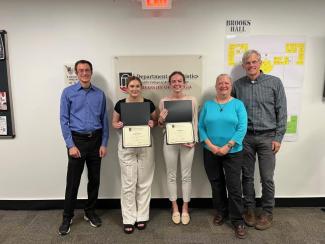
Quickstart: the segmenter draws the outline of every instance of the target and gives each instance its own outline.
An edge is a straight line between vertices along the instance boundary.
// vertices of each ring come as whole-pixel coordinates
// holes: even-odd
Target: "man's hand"
[[[99,156],[102,158],[106,156],[107,152],[107,150],[105,146],[101,146],[99,150]]]
[[[282,144],[276,141],[272,141],[272,151],[276,154],[280,149],[281,145]]]
[[[74,158],[81,158],[81,154],[79,150],[76,146],[72,146],[74,147],[69,148],[69,156],[73,157]]]

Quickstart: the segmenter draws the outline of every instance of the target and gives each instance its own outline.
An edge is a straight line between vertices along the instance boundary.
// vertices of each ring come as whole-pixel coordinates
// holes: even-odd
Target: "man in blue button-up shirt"
[[[88,221],[92,227],[100,227],[101,221],[95,212],[95,205],[97,200],[100,180],[100,170],[101,160],[107,153],[107,146],[109,134],[108,123],[108,118],[106,106],[106,98],[103,91],[91,84],[91,79],[93,71],[91,62],[84,60],[78,60],[75,65],[75,70],[79,80],[77,84],[71,86],[64,89],[61,97],[60,110],[60,120],[62,133],[68,150],[68,166],[66,190],[63,217],[63,221],[59,229],[59,234],[64,235],[70,233],[70,226],[74,214],[74,210],[78,192],[79,185],[85,162],[88,169],[88,199],[86,203],[84,219]]]

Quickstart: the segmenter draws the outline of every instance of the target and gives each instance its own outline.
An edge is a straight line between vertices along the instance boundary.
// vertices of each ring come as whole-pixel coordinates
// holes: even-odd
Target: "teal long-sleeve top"
[[[235,144],[229,152],[229,153],[233,153],[241,151],[243,147],[242,142],[245,136],[247,129],[247,113],[243,102],[236,98],[232,98],[231,100],[224,104],[219,104],[213,100],[206,101],[203,106],[200,113],[198,126],[199,130],[200,141],[203,142],[208,138],[215,146],[221,147],[227,144],[231,140],[235,141]],[[209,150],[208,146],[204,143],[205,148]]]

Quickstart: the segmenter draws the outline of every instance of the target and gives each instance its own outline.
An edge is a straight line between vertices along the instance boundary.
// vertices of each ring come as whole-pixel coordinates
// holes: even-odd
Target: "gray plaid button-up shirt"
[[[258,131],[275,130],[276,133],[274,141],[281,142],[286,131],[287,117],[287,108],[286,97],[283,85],[280,79],[274,76],[265,74],[261,71],[260,76],[255,81],[251,81],[249,77],[245,76],[234,82],[232,95],[244,102],[248,115],[248,130],[253,131]]]

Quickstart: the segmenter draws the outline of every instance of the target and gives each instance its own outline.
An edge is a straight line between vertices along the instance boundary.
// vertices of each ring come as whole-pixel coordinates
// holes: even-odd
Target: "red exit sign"
[[[171,9],[172,0],[142,0],[142,8],[145,9]]]

